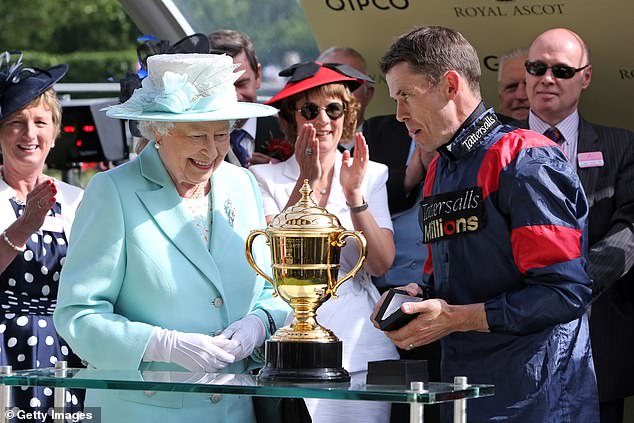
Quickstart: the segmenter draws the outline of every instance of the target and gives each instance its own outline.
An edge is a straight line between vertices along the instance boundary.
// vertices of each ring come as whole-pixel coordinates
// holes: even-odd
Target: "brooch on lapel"
[[[234,225],[235,216],[236,212],[235,208],[234,208],[230,199],[227,199],[224,204],[224,210],[228,221],[230,226],[233,227]]]

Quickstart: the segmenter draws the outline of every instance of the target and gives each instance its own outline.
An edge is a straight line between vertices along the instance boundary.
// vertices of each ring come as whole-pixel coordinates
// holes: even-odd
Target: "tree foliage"
[[[135,61],[136,39],[141,33],[126,14],[118,0],[0,0],[0,29],[0,50],[22,50],[29,64],[41,67],[59,63],[69,63],[72,69],[62,82],[103,82],[109,77],[117,79],[130,69]],[[296,52],[304,60],[312,59],[318,54],[317,47],[298,0],[174,0],[176,4],[195,30],[206,34],[218,29],[228,28],[243,31],[249,34],[253,41],[261,63],[283,64],[287,52]]]
[[[17,50],[46,52],[50,54],[61,54],[82,51],[94,52],[99,51],[136,49],[136,37],[140,34],[133,22],[127,17],[118,0],[77,0],[69,1],[47,0],[0,0],[0,29],[0,48]]]
[[[293,51],[298,53],[305,60],[313,59],[318,53],[317,47],[311,31],[307,23],[300,4],[295,0],[177,0],[178,5],[195,30],[205,33],[220,29],[236,29],[247,33],[252,40],[261,63],[282,63],[286,53]]]
[[[25,56],[25,63],[31,66],[46,67],[61,63],[70,64],[70,71],[62,82],[105,82],[110,78],[118,79],[130,70],[135,61],[136,38],[141,34],[125,13],[118,0],[76,0],[72,1],[44,0],[0,0],[0,29],[0,51],[9,50],[22,50]]]

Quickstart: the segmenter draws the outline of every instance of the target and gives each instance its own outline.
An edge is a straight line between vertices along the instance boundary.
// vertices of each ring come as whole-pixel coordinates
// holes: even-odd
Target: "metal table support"
[[[467,403],[466,399],[460,399],[455,401],[454,402],[454,423],[467,423],[467,416],[466,409]],[[454,379],[454,387],[462,389],[468,386],[467,381],[467,377],[461,376],[455,376]]]
[[[454,423],[466,423],[467,421],[466,407],[467,399],[459,399],[454,401]],[[424,407],[423,403],[412,403],[410,406],[410,423],[424,423]],[[454,386],[458,389],[463,389],[468,386],[467,377],[462,376],[454,377]],[[410,382],[410,392],[424,393],[425,391],[423,382]]]
[[[11,391],[12,387],[3,385],[0,388],[0,402],[3,406],[0,412],[0,423],[6,423],[8,420],[7,412],[11,407]],[[0,366],[0,375],[10,375],[12,372],[12,366],[8,365],[3,365],[5,366]]]
[[[424,423],[424,405],[421,403],[412,403],[410,406],[410,423]],[[424,387],[424,382],[410,382],[410,390],[414,392],[423,393],[425,392]]]
[[[64,423],[65,421],[64,417],[66,398],[66,389],[62,387],[55,387],[54,390],[54,417],[55,415],[54,423]],[[67,361],[57,361],[54,368],[55,370],[55,377],[63,378],[67,377]]]

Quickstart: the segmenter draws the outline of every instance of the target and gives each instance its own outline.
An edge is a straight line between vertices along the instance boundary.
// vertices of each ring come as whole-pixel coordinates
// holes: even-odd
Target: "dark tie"
[[[559,130],[555,127],[552,127],[548,129],[542,134],[544,135],[552,140],[556,143],[560,145],[565,141],[565,139]]]
[[[246,135],[246,131],[242,129],[237,129],[232,131],[230,135],[230,143],[233,151],[243,167],[248,167],[248,154],[246,150],[240,144],[243,139]]]

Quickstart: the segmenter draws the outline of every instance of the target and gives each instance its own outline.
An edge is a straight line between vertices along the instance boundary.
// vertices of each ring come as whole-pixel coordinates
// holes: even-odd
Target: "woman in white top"
[[[277,214],[300,199],[299,191],[304,179],[308,179],[313,191],[313,198],[319,205],[338,217],[344,227],[362,232],[367,240],[367,258],[362,268],[352,280],[342,284],[337,292],[340,298],[327,300],[317,311],[318,322],[334,332],[343,342],[343,365],[350,374],[353,383],[365,383],[368,361],[398,359],[398,353],[387,337],[372,325],[369,318],[379,295],[369,276],[384,274],[391,266],[395,253],[390,215],[388,210],[386,184],[388,173],[386,166],[368,160],[368,148],[362,133],[354,135],[358,105],[351,92],[362,84],[368,77],[347,66],[311,62],[299,64],[280,72],[280,76],[291,76],[286,86],[267,103],[280,109],[279,116],[281,125],[289,139],[295,139],[295,154],[285,162],[250,167],[262,190],[264,213],[268,221]],[[389,403],[305,399],[314,422],[389,422]],[[346,274],[356,263],[360,254],[356,243],[350,242],[342,249],[340,275]],[[340,153],[337,148],[339,140],[355,136],[354,158],[348,151]]]

